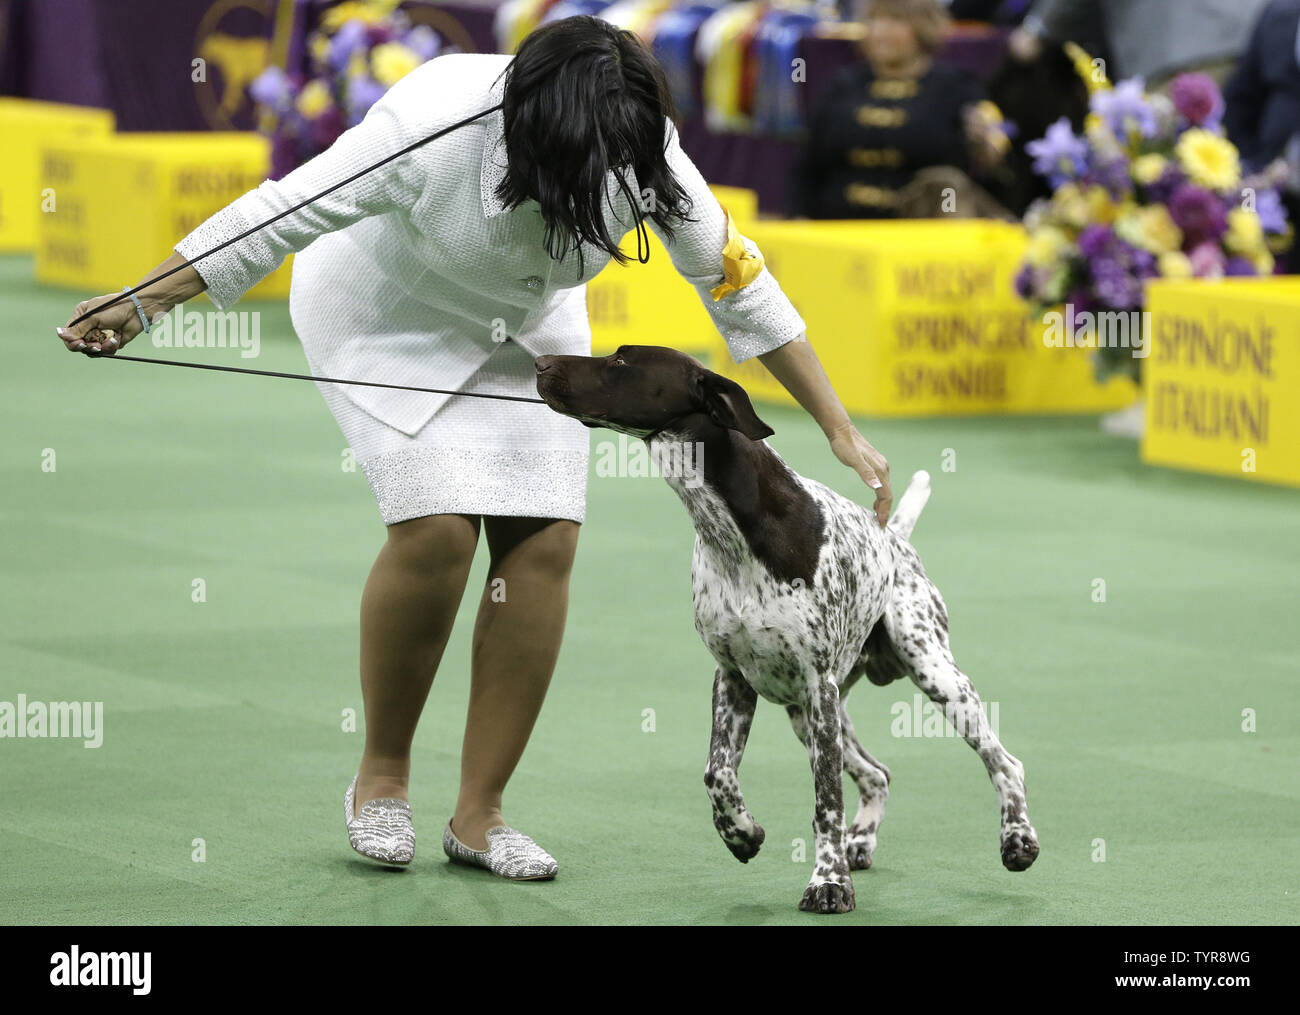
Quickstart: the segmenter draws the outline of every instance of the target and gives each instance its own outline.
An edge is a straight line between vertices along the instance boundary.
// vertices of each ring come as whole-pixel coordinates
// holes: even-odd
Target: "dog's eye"
[[[622,356],[616,354],[612,361],[612,365],[617,365],[619,366],[626,365],[625,361]]]

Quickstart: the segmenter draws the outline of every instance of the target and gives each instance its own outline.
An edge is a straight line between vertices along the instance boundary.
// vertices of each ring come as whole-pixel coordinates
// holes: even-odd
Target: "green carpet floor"
[[[556,882],[516,885],[446,863],[439,841],[456,792],[473,595],[469,596],[418,733],[412,798],[419,842],[415,864],[399,874],[369,867],[348,849],[340,801],[359,757],[362,734],[342,731],[343,710],[359,709],[356,618],[360,589],[384,534],[361,473],[342,470],[343,441],[312,384],[89,360],[65,353],[52,331],[84,296],[33,286],[29,258],[0,258],[3,346],[0,463],[0,700],[104,701],[104,744],[93,751],[72,740],[0,740],[0,923],[1017,924],[1070,923],[1295,923],[1300,921],[1300,742],[1297,633],[1300,493],[1142,467],[1133,442],[1102,437],[1094,419],[993,419],[863,423],[864,432],[889,456],[900,487],[916,468],[932,472],[935,491],[913,539],[950,607],[954,652],[986,701],[998,703],[1002,740],[1027,765],[1029,802],[1043,852],[1031,871],[1012,875],[999,865],[996,797],[979,761],[959,739],[891,737],[891,704],[911,700],[912,685],[857,689],[849,705],[863,742],[894,771],[875,869],[855,876],[857,912],[840,918],[805,916],[795,908],[810,871],[795,842],[811,838],[811,775],[782,710],[762,703],[740,776],[751,808],[768,832],[762,854],[741,867],[715,836],[703,783],[713,663],[693,630],[689,592],[690,524],[661,480],[592,478],[564,651],[545,711],[507,797],[506,815],[560,858]],[[817,429],[797,412],[766,410],[776,448],[799,470],[863,500],[868,492],[831,458]],[[133,345],[130,352],[287,370],[305,368],[283,304],[246,305],[264,313],[262,357]],[[1255,710],[1257,733],[1242,733],[1243,709]],[[206,603],[191,601],[193,579],[206,582]],[[1092,602],[1095,578],[1106,580],[1106,603]],[[956,472],[939,469],[947,448],[956,451]],[[56,471],[41,471],[45,448],[56,452]]]

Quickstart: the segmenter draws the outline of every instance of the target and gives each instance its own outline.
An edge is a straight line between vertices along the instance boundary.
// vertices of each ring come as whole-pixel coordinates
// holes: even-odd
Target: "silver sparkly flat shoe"
[[[516,880],[544,880],[554,878],[558,870],[558,863],[528,836],[508,826],[498,826],[487,830],[488,849],[484,850],[473,850],[466,846],[454,835],[449,821],[444,832],[443,849],[452,861],[485,869],[498,876]]]
[[[413,859],[415,843],[411,809],[407,801],[396,798],[380,798],[367,801],[354,816],[354,804],[357,779],[355,776],[345,793],[345,816],[350,844],[355,851],[369,859],[388,866],[406,866]]]

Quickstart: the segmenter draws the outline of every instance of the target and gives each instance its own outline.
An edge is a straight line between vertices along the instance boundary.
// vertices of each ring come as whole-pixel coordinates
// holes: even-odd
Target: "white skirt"
[[[337,384],[317,384],[368,482],[386,525],[433,514],[455,514],[584,520],[590,439],[587,428],[542,404],[452,396],[417,434],[411,437],[379,420],[347,398]],[[537,398],[533,356],[513,341],[504,341],[462,389]]]

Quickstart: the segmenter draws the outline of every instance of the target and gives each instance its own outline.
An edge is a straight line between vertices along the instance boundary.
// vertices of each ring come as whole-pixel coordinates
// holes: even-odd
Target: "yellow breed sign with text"
[[[750,234],[764,252],[767,264],[808,325],[808,334],[848,410],[858,414],[898,417],[974,414],[1083,412],[1117,409],[1132,403],[1137,392],[1130,380],[1114,378],[1102,385],[1095,380],[1089,350],[1050,344],[1048,324],[1015,295],[1012,283],[1027,241],[1020,226],[998,222],[996,221],[768,222],[752,225]],[[793,400],[756,360],[734,365],[720,341],[714,341],[714,367],[745,385],[756,398],[790,404]]]
[[[87,139],[110,137],[116,125],[112,111],[21,99],[0,98],[0,133],[4,146],[4,158],[0,160],[0,251],[32,251],[37,247],[38,224],[41,214],[57,202],[57,192],[41,172],[40,148],[45,142],[57,141],[76,144]]]
[[[1153,336],[1151,356],[1145,361],[1146,427],[1141,453],[1145,462],[1245,479],[1300,486],[1300,278],[1283,278],[1153,283],[1147,292]]]
[[[136,282],[168,256],[174,244],[217,211],[265,179],[269,163],[269,141],[253,132],[120,134],[75,144],[50,140],[42,146],[40,173],[54,192],[55,205],[40,217],[35,271],[38,281],[73,288],[89,295],[110,292]],[[287,295],[291,262],[287,263],[249,292],[252,298],[273,298]]]

